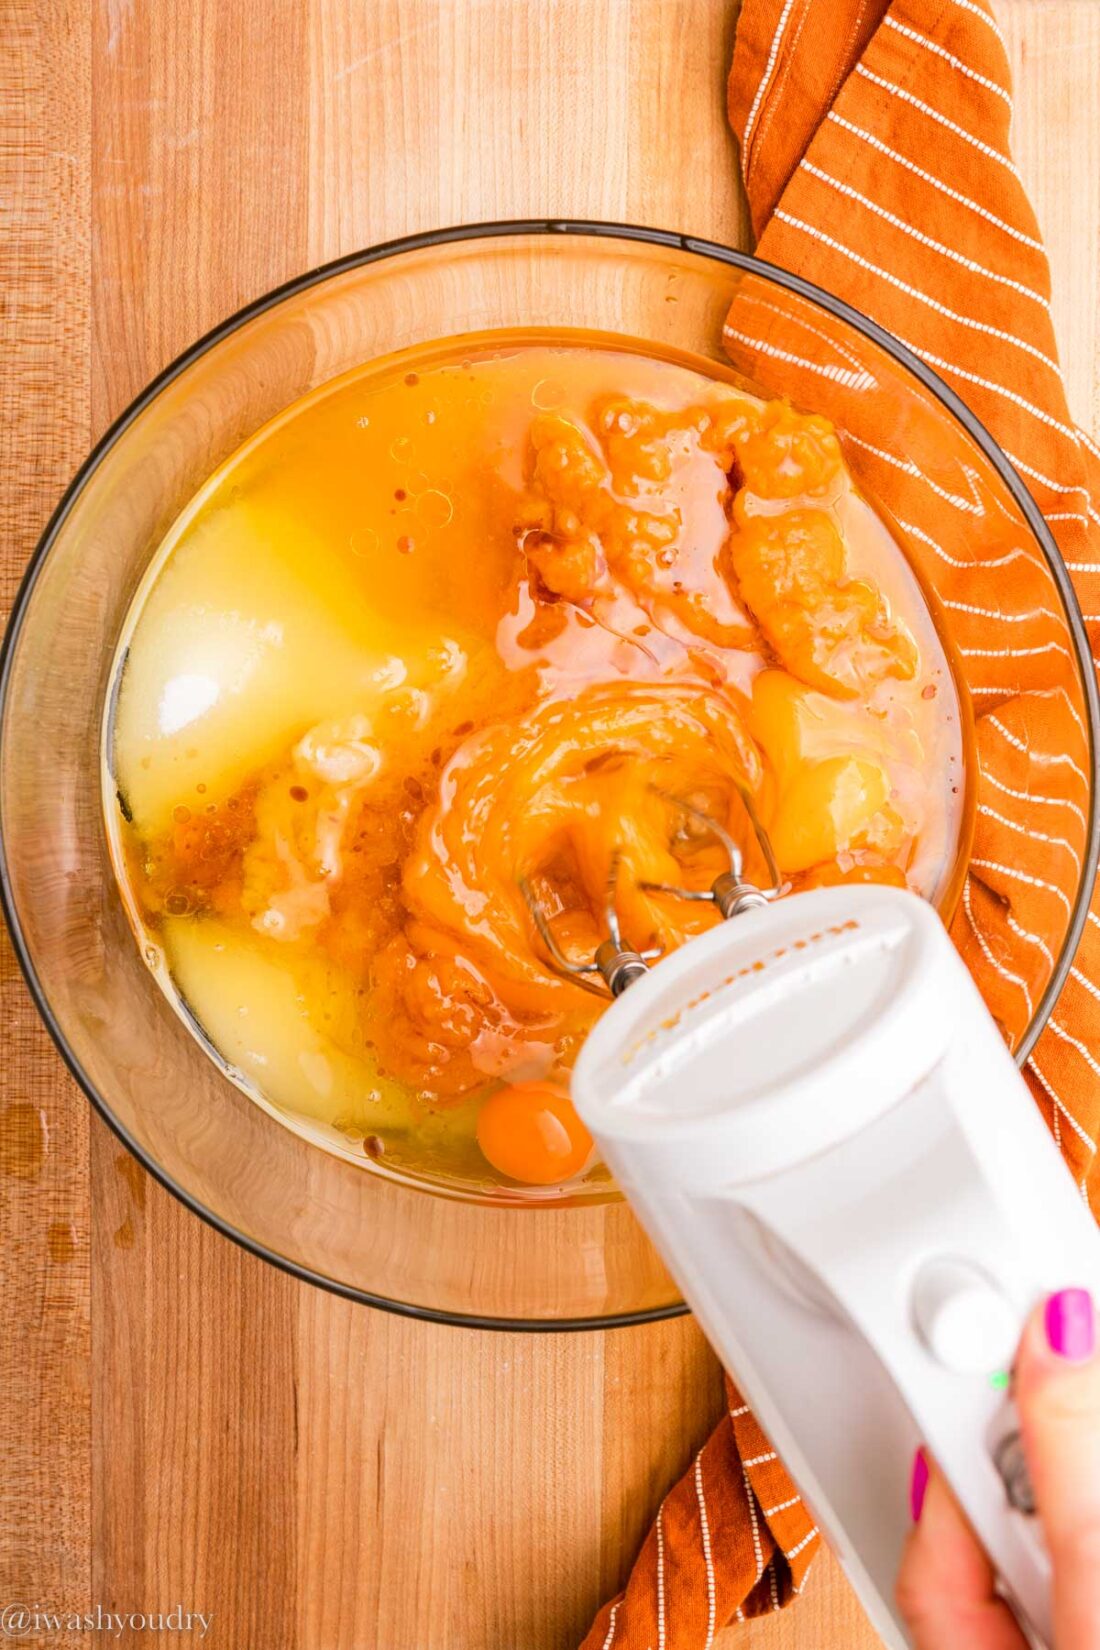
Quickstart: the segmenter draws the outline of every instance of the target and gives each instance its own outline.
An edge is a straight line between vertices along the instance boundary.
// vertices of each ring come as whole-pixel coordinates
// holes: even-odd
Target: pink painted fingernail
[[[929,1479],[929,1470],[928,1461],[924,1450],[921,1446],[916,1452],[913,1461],[910,1489],[910,1508],[914,1524],[920,1520]]]
[[[1091,1358],[1096,1348],[1096,1329],[1095,1312],[1091,1295],[1086,1289],[1070,1288],[1055,1293],[1047,1301],[1044,1315],[1046,1335],[1051,1349],[1061,1357],[1074,1362],[1084,1362]]]

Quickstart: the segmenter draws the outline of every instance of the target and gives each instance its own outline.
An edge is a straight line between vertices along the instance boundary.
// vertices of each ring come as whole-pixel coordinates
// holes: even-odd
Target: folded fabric
[[[1100,649],[1100,450],[1072,424],[1059,371],[1049,303],[1049,271],[1035,219],[1010,156],[1010,70],[995,18],[983,0],[743,0],[729,84],[729,108],[761,258],[804,276],[879,322],[940,373],[986,425],[1025,481],[1055,535],[1076,586],[1094,656]],[[1088,814],[1087,739],[1069,695],[1044,670],[1063,647],[1029,599],[1024,561],[1004,552],[1004,589],[1020,596],[1012,619],[966,598],[967,499],[933,488],[915,461],[885,495],[918,547],[959,571],[957,590],[947,586],[953,633],[972,670],[979,760],[1002,792],[1036,794],[1036,772],[1049,774],[1042,829],[1022,828],[1009,807],[979,809],[970,878],[951,934],[977,970],[993,1012],[1007,1025],[1027,1023],[1050,955],[1043,956],[1051,902],[1064,905],[1076,885]],[[728,1413],[660,1508],[623,1593],[602,1609],[582,1650],[704,1650],[727,1622],[780,1608],[803,1587],[820,1539],[798,1492],[731,1381]],[[1095,896],[1073,971],[1027,1066],[1028,1081],[1082,1193],[1100,1215],[1100,912]],[[767,384],[823,411],[822,398],[798,394],[799,370],[829,339],[772,351]],[[751,348],[740,296],[728,325]],[[868,443],[868,462],[899,465]]]

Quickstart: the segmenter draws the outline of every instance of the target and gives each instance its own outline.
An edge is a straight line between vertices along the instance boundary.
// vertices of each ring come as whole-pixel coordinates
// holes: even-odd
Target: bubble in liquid
[[[376,530],[368,526],[362,526],[349,535],[348,544],[350,551],[358,557],[365,557],[374,553],[377,549],[380,541]]]
[[[399,463],[407,463],[411,461],[413,454],[413,444],[407,436],[402,435],[397,437],[391,442],[389,450],[390,456]]]
[[[362,415],[356,421],[357,428],[364,429],[370,427],[370,418],[366,415]]]
[[[453,503],[446,494],[436,489],[429,489],[419,496],[416,506],[417,515],[430,527],[441,527],[450,522],[453,516]]]
[[[532,389],[530,398],[533,405],[540,410],[553,410],[561,406],[567,398],[566,388],[562,382],[554,378],[550,377],[539,380]]]

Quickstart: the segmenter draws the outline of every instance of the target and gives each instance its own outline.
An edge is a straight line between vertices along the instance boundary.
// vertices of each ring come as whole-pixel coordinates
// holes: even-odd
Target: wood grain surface
[[[659,1495],[706,1431],[720,1399],[717,1369],[691,1322],[587,1336],[497,1336],[403,1322],[297,1285],[210,1232],[143,1176],[80,1099],[40,1027],[5,942],[2,958],[0,1154],[0,1598],[63,1611],[206,1611],[209,1650],[559,1650],[574,1644],[599,1600],[618,1585]],[[95,436],[159,367],[225,314],[295,272],[372,241],[463,219],[550,214],[626,218],[744,244],[745,218],[722,109],[734,14],[731,0],[4,0],[4,62],[0,546],[5,605],[61,488]],[[1100,425],[1100,7],[1092,0],[999,0],[1017,83],[1016,150],[1051,249],[1058,329],[1076,418]],[[788,1614],[721,1639],[757,1650],[862,1650],[876,1642],[833,1563],[823,1559],[807,1594]],[[148,1641],[56,1632],[39,1640],[57,1646]]]

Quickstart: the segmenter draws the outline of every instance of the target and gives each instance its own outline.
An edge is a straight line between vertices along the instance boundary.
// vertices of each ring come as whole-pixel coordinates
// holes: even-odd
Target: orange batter
[[[368,706],[300,726],[218,790],[189,785],[160,829],[134,829],[130,870],[147,920],[212,917],[247,929],[274,952],[321,954],[362,987],[362,1026],[379,1068],[431,1109],[474,1097],[482,1150],[506,1177],[542,1183],[577,1173],[589,1148],[566,1098],[569,1066],[601,1003],[553,971],[533,928],[519,881],[533,887],[566,954],[587,961],[601,938],[609,865],[619,856],[617,912],[630,944],[668,949],[716,919],[710,909],[642,889],[645,882],[706,887],[725,864],[719,846],[669,799],[683,798],[720,821],[744,846],[749,874],[768,880],[741,799],[750,793],[789,885],[868,879],[910,884],[943,904],[954,897],[963,817],[960,708],[946,656],[919,589],[887,531],[853,489],[832,426],[781,403],[765,404],[679,364],[602,348],[519,340],[495,353],[475,344],[372,381],[360,377],[304,409],[278,436],[293,455],[309,452],[307,420],[352,419],[394,435],[381,479],[405,482],[359,500],[353,533],[372,549],[345,572],[368,602],[409,601],[408,623],[438,637],[432,669],[417,676],[400,666]]]

